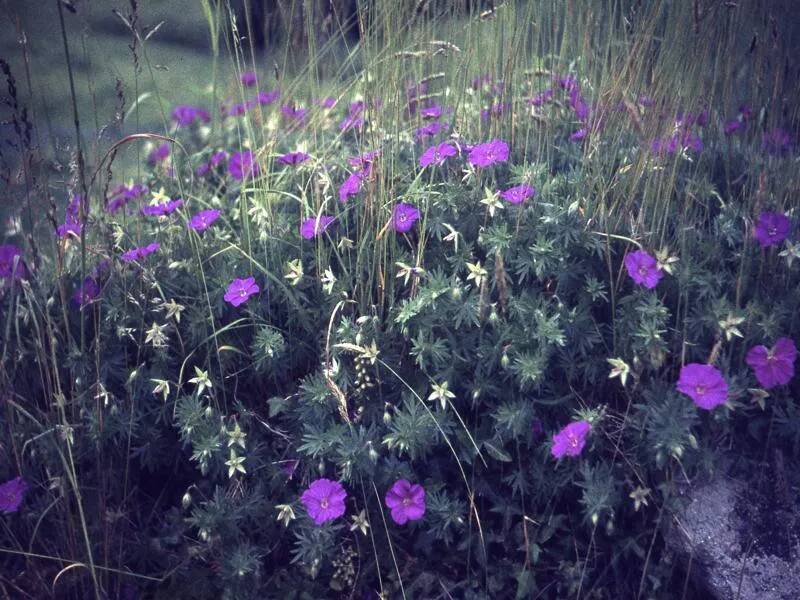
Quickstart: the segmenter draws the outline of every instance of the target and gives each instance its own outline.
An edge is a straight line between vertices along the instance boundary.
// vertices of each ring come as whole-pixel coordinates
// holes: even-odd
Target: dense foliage
[[[47,239],[36,240],[13,231],[0,250],[3,351],[0,377],[3,493],[2,570],[33,598],[57,587],[64,596],[200,598],[441,597],[674,598],[684,591],[684,569],[663,540],[683,484],[718,470],[752,472],[773,447],[795,462],[800,452],[795,346],[800,337],[800,244],[797,233],[796,132],[757,105],[674,104],[643,89],[599,93],[585,72],[555,63],[516,79],[480,72],[464,78],[404,76],[395,88],[379,87],[365,74],[349,91],[303,96],[261,84],[267,75],[243,73],[219,111],[188,105],[175,107],[167,136],[147,135],[147,161],[132,182],[113,181],[111,155],[93,171],[76,162]],[[116,152],[143,141],[127,137]]]

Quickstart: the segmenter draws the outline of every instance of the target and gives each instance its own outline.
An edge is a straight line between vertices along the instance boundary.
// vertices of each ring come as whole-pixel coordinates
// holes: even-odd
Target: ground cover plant
[[[117,7],[135,80],[116,82],[113,97],[79,100],[74,27],[89,9],[77,2],[53,2],[68,85],[59,101],[70,106],[71,141],[47,138],[31,40],[20,38],[21,61],[3,60],[8,137],[1,163],[8,197],[0,255],[0,524],[0,585],[8,598],[708,598],[666,538],[687,486],[720,472],[769,490],[776,472],[793,503],[800,476],[793,467],[800,453],[796,366],[800,327],[800,238],[798,234],[798,67],[786,58],[794,38],[788,2],[609,2],[475,4],[359,2],[351,14],[330,13],[332,35],[260,54],[249,42],[255,23],[226,3],[198,3],[211,40],[207,72],[185,74],[195,87],[182,97],[159,85],[160,66],[147,52],[161,31],[137,2]],[[98,105],[114,115],[101,125]],[[305,12],[316,3],[285,3]]]

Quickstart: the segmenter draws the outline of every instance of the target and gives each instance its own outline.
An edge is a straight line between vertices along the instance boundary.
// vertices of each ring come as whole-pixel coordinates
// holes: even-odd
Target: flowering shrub
[[[530,82],[479,73],[456,102],[449,95],[457,82],[413,81],[394,95],[367,85],[353,97],[295,97],[257,90],[266,77],[248,71],[237,76],[249,99],[219,108],[178,105],[169,138],[150,149],[139,182],[94,187],[84,207],[76,179],[63,222],[47,231],[56,254],[46,258],[20,236],[0,246],[0,303],[4,310],[1,394],[3,546],[32,556],[9,558],[3,572],[22,572],[25,561],[51,555],[81,562],[93,576],[80,585],[193,598],[325,597],[339,591],[353,597],[515,597],[672,598],[683,576],[659,529],[677,505],[676,482],[730,466],[758,464],[770,443],[800,455],[795,365],[800,328],[800,267],[796,209],[778,181],[791,191],[796,135],[782,129],[761,140],[744,111],[732,122],[724,105],[689,113],[625,95],[616,109],[583,76],[564,67],[543,74],[545,90],[531,91]],[[247,117],[264,128],[242,141]],[[738,166],[747,176],[723,175],[725,159]],[[663,204],[645,204],[652,184]],[[534,132],[553,145],[530,143]],[[734,462],[723,446],[737,448]]]

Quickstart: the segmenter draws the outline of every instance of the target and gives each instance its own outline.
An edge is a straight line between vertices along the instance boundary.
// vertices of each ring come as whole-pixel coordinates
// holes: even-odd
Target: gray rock
[[[720,476],[706,483],[693,485],[685,491],[683,507],[674,514],[666,539],[669,546],[685,559],[690,577],[712,597],[721,600],[799,600],[800,595],[800,512],[795,503],[778,503],[774,494],[763,495],[746,483]]]

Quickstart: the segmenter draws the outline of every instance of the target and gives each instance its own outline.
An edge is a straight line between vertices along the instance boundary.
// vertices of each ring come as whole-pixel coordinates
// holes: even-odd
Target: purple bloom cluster
[[[691,150],[697,153],[701,152],[703,148],[703,144],[701,138],[695,133],[689,130],[679,130],[670,137],[663,139],[656,139],[652,141],[651,146],[653,153],[661,155],[665,154],[670,155],[675,154],[676,152],[684,149]]]
[[[682,367],[676,387],[678,391],[688,395],[699,408],[710,410],[726,402],[728,394],[728,386],[720,371],[712,365],[696,363],[691,363]]]
[[[648,289],[654,288],[663,276],[663,272],[654,257],[644,251],[637,251],[628,254],[625,258],[624,262],[629,275],[636,283]]]
[[[128,263],[140,260],[157,251],[160,247],[160,243],[154,242],[145,246],[134,248],[125,252],[121,256],[121,261]]]
[[[422,519],[426,511],[425,494],[425,490],[420,484],[411,484],[408,480],[400,479],[395,482],[387,492],[385,496],[386,507],[390,509],[392,518],[395,523],[399,525],[404,525],[408,522]]]
[[[127,204],[127,203],[140,197],[149,191],[148,187],[142,184],[134,184],[129,187],[124,185],[120,184],[111,192],[106,205],[106,211],[111,214],[115,213]]]
[[[759,383],[764,389],[768,389],[787,384],[794,376],[795,369],[794,364],[797,357],[797,349],[793,340],[789,338],[784,337],[777,339],[771,350],[761,344],[750,349],[746,356],[746,362],[753,370]]]
[[[345,502],[348,494],[340,482],[321,478],[310,483],[307,489],[302,494],[300,499],[308,514],[316,525],[320,526],[344,515],[346,509]],[[426,511],[425,490],[420,484],[413,484],[403,478],[394,482],[385,495],[385,502],[390,511],[393,521],[399,525],[404,525],[410,521],[416,521],[422,519]]]
[[[551,449],[551,454],[556,458],[561,458],[565,456],[576,457],[580,455],[585,446],[588,435],[591,430],[591,423],[582,420],[568,424],[563,429],[553,436],[553,443]]]
[[[196,121],[203,123],[209,123],[211,119],[210,113],[206,109],[190,105],[177,105],[172,112],[172,120],[180,126],[188,126],[192,124]]]
[[[235,278],[229,285],[224,296],[224,300],[235,307],[239,306],[245,302],[253,295],[259,292],[260,290],[253,277],[249,277],[243,279]]]
[[[335,221],[335,217],[327,215],[321,215],[318,217],[311,217],[304,220],[300,227],[300,234],[305,239],[312,239],[324,231]]]
[[[142,214],[146,216],[165,216],[172,213],[184,204],[183,199],[175,199],[164,203],[148,205],[143,207],[141,210]]]
[[[762,212],[759,217],[754,229],[754,235],[762,248],[765,248],[777,245],[784,241],[789,235],[791,224],[790,220],[785,214],[776,212]]]

